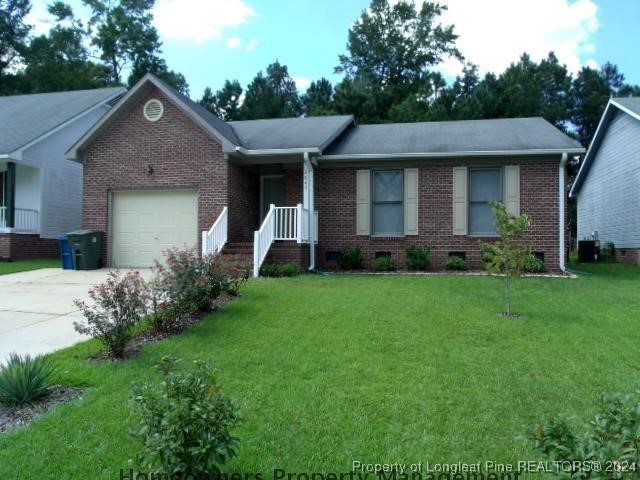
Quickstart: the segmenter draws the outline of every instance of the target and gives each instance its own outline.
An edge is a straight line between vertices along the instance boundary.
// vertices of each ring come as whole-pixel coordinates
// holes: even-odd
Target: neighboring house
[[[481,266],[479,239],[496,238],[489,200],[503,200],[513,213],[527,212],[533,221],[527,238],[551,270],[564,269],[564,167],[568,156],[585,152],[577,143],[541,118],[509,119],[356,126],[352,116],[337,116],[225,122],[152,76],[147,75],[122,98],[115,107],[68,151],[68,156],[84,164],[84,227],[106,232],[105,253],[107,264],[117,267],[148,266],[168,247],[185,244],[201,246],[204,252],[220,251],[253,255],[255,270],[266,259],[299,262],[310,268],[333,268],[339,252],[349,247],[361,246],[369,265],[377,255],[390,255],[403,267],[406,247],[414,242],[432,247],[434,268],[441,268],[449,255],[463,255],[473,267]],[[311,238],[317,239],[316,248],[308,249]]]
[[[611,98],[601,119],[570,193],[571,197],[577,199],[578,216],[577,221],[577,240],[598,238],[601,243],[613,242],[617,258],[627,263],[640,264],[640,97]]]
[[[57,255],[56,237],[82,226],[82,166],[69,161],[64,157],[68,148],[107,112],[111,106],[126,90],[122,88],[107,88],[103,89],[0,97],[0,259],[15,259]]]

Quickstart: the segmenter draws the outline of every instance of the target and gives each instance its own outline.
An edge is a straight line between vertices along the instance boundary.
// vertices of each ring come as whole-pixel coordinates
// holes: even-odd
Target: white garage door
[[[114,193],[112,205],[112,259],[114,267],[149,267],[154,265],[154,260],[164,260],[163,252],[171,247],[192,246],[197,245],[197,193],[192,191],[138,191]]]

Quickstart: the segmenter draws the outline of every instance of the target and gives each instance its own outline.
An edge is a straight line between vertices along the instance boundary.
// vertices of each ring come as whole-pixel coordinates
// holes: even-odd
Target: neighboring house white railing
[[[7,207],[0,207],[0,228],[3,229],[18,233],[39,233],[39,211],[34,209],[15,208],[14,213],[14,227],[7,227]]]
[[[203,256],[214,253],[220,252],[228,240],[228,208],[224,207],[221,213],[210,229],[202,232],[202,254]]]
[[[272,204],[259,230],[254,233],[254,277],[259,276],[259,270],[266,257],[271,246],[274,241],[283,240],[297,241],[299,243],[309,243],[308,211],[300,204],[294,207],[277,207]],[[315,217],[315,230],[314,241],[317,242],[318,214],[316,210],[314,217]]]

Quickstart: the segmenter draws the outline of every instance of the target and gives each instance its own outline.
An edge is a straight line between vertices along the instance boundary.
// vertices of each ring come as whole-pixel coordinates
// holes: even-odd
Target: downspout
[[[303,154],[304,169],[308,172],[308,176],[307,180],[308,184],[307,192],[308,196],[307,200],[308,212],[309,251],[310,249],[309,258],[309,270],[311,271],[315,270],[315,244],[314,240],[315,236],[315,226],[314,203],[314,172],[312,164],[309,157],[309,152],[305,151]]]
[[[559,196],[559,267],[562,272],[565,272],[566,268],[565,261],[565,169],[568,158],[568,153],[562,153],[559,169],[559,188],[558,192]]]

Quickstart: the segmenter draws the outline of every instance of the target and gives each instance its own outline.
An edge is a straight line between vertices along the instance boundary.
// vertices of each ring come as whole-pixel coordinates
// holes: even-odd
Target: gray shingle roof
[[[27,144],[76,116],[120,93],[124,93],[125,89],[121,87],[99,89],[0,97],[0,154],[7,154]]]
[[[638,115],[640,115],[640,97],[618,97],[611,100]]]
[[[353,122],[353,116],[349,115],[342,116],[304,117],[274,119],[239,121],[228,122],[236,133],[240,141],[240,145],[249,150],[301,148],[322,148],[346,127]]]
[[[582,148],[577,142],[540,117],[525,118],[452,121],[367,125],[360,125],[331,146],[324,155],[390,154],[411,153],[415,154],[426,153],[436,154],[441,153],[507,151],[559,149],[577,149]]]

